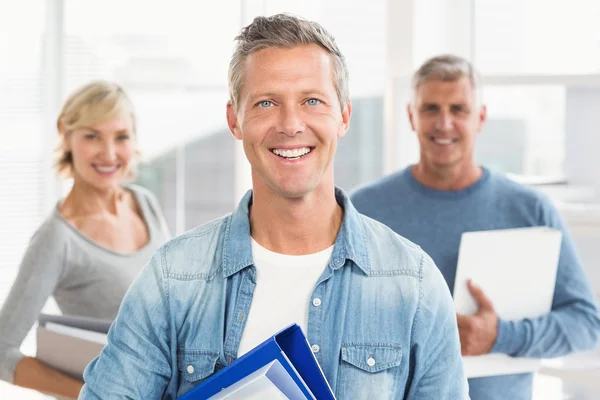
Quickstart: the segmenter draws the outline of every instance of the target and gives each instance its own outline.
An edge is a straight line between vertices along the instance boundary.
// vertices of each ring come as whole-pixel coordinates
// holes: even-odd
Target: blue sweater
[[[507,354],[514,357],[553,358],[573,352],[595,348],[600,335],[600,321],[596,302],[571,240],[559,215],[547,198],[530,188],[511,181],[502,175],[485,169],[481,178],[468,188],[458,191],[439,191],[424,186],[415,179],[410,167],[355,191],[351,197],[354,204],[360,212],[385,224],[398,233],[419,245],[431,256],[442,273],[451,291],[454,285],[459,245],[462,232],[535,226],[549,226],[563,230],[563,238],[551,313],[541,317],[516,321],[499,320],[498,338],[491,352]],[[470,395],[472,400],[531,399],[533,374],[521,374],[504,376],[469,379]]]

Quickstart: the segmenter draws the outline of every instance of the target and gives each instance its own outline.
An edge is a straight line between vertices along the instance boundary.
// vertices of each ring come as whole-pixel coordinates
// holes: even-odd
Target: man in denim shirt
[[[358,213],[344,193],[333,185],[333,160],[338,140],[347,130],[351,114],[346,64],[333,38],[319,25],[284,14],[258,18],[241,31],[229,70],[230,101],[227,106],[227,120],[234,137],[241,140],[252,169],[252,187],[231,215],[196,228],[161,247],[130,289],[109,334],[109,344],[85,371],[81,399],[175,399],[285,326],[296,321],[304,329],[313,352],[338,399],[468,399],[452,300],[443,278],[433,262],[419,247],[399,236],[385,226]]]

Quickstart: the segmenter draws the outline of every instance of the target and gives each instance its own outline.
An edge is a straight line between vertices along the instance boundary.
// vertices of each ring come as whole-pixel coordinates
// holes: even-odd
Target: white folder
[[[285,369],[277,359],[225,389],[209,398],[209,400],[307,400],[306,396],[301,391]]]
[[[461,241],[454,290],[454,300],[456,312],[461,314],[472,315],[476,313],[478,306],[467,288],[467,280],[471,279],[486,295],[492,302],[497,313],[503,320],[517,320],[542,316],[551,311],[562,237],[562,232],[548,227],[525,228],[471,232],[463,233]],[[540,368],[540,360],[527,358],[514,358],[501,354],[463,357],[465,372],[468,378],[531,372]]]
[[[107,333],[110,327],[111,321],[77,316],[47,315],[43,314],[38,318],[37,339],[37,359],[62,372],[77,379],[81,379],[85,368],[93,359],[99,355],[107,340]]]

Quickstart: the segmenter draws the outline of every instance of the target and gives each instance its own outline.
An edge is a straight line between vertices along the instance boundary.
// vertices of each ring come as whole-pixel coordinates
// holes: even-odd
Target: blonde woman
[[[18,349],[49,297],[53,296],[64,314],[113,319],[129,286],[155,250],[169,238],[169,232],[155,198],[147,191],[137,186],[125,184],[133,175],[137,153],[135,118],[131,101],[123,90],[114,83],[100,81],[88,84],[71,95],[64,105],[57,122],[59,134],[58,158],[55,163],[60,177],[73,177],[73,185],[70,192],[55,208],[34,234],[23,258],[18,275],[0,313],[0,379],[45,393],[61,397],[76,398],[83,383],[53,369],[34,358],[23,356]]]

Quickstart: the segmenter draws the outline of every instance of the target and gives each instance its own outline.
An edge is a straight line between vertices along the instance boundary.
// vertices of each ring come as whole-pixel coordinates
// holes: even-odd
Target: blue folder
[[[296,324],[292,324],[253,349],[226,367],[210,377],[177,399],[180,400],[204,400],[216,394],[273,361],[277,359],[293,379],[308,399],[312,398],[311,394],[306,390],[305,384],[317,400],[335,400],[333,393],[318,364],[300,327]]]

